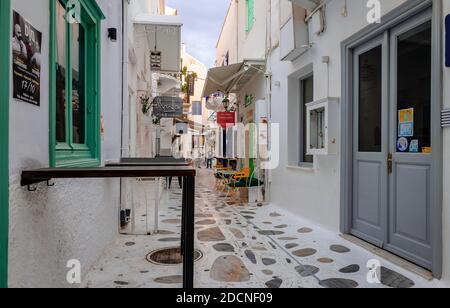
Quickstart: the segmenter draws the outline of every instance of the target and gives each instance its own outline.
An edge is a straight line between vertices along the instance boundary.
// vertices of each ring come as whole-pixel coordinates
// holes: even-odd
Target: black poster
[[[14,11],[13,14],[13,33],[11,47],[12,45],[13,63],[13,98],[38,106],[40,106],[40,82],[41,60],[41,51],[42,33],[38,31],[19,14]]]

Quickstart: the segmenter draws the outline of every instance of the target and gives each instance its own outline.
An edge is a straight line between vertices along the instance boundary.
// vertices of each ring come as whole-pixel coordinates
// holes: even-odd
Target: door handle
[[[393,155],[394,154],[390,153],[389,152],[387,162],[388,174],[392,174],[393,172]]]

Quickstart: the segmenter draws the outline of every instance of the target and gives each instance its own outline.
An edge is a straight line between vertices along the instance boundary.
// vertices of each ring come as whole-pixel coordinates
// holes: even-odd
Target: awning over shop
[[[258,73],[264,71],[265,65],[265,60],[247,60],[240,63],[222,67],[218,67],[210,69],[207,76],[203,93],[203,98],[217,92],[221,92],[226,94],[233,93],[237,93]]]
[[[179,79],[166,74],[160,73],[153,73],[153,77],[158,80],[158,85],[157,92],[162,96],[178,95],[181,91],[181,82]]]

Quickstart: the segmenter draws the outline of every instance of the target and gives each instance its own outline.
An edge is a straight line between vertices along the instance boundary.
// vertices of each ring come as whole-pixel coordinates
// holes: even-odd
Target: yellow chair
[[[250,178],[250,174],[251,172],[250,168],[244,168],[239,171],[235,172],[225,183],[226,187],[230,190],[235,198],[236,192],[242,187],[237,186],[236,184],[243,180],[246,180]]]
[[[232,168],[230,167],[217,167],[217,165],[216,165],[214,173],[215,179],[216,179],[215,188],[217,190],[222,186],[226,183],[225,182],[226,178],[224,176],[222,172],[232,170]]]

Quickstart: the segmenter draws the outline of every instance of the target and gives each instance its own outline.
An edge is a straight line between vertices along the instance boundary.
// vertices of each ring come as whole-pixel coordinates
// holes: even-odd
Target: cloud
[[[208,67],[213,67],[215,59],[216,45],[230,1],[231,0],[167,0],[165,5],[178,9],[179,14],[183,20],[182,39],[186,44],[188,52],[201,61]]]

